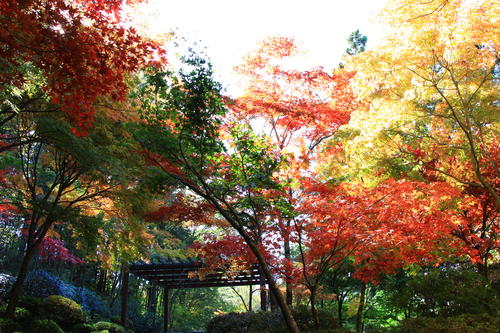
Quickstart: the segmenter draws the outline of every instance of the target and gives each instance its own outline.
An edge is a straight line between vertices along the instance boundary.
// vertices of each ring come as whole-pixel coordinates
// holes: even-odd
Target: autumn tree
[[[269,211],[278,210],[287,204],[279,195],[270,196],[269,192],[284,192],[275,177],[284,160],[280,153],[273,148],[265,137],[255,135],[247,125],[242,125],[222,119],[227,110],[220,93],[220,87],[211,77],[212,72],[209,64],[195,54],[184,59],[185,68],[178,73],[156,71],[148,72],[138,86],[137,95],[142,102],[142,116],[145,123],[132,126],[136,137],[143,147],[146,160],[163,175],[165,184],[177,184],[211,205],[231,226],[245,242],[257,260],[282,311],[290,331],[298,332],[297,326],[272,274],[262,248],[262,236],[268,220],[267,215]]]
[[[499,7],[492,1],[469,2],[458,1],[433,1],[417,3],[402,1],[391,1],[384,13],[384,18],[396,30],[386,38],[385,44],[351,59],[347,67],[357,69],[356,85],[359,92],[371,102],[370,111],[356,116],[352,124],[361,134],[353,140],[352,149],[358,151],[354,155],[359,156],[369,148],[379,167],[386,171],[398,169],[399,176],[414,177],[430,182],[446,180],[451,185],[461,189],[463,199],[456,202],[455,210],[458,215],[452,233],[458,237],[473,261],[478,263],[478,268],[487,277],[487,267],[493,251],[498,248],[498,237],[494,235],[498,229],[497,213],[500,206],[498,180],[498,121],[494,115],[497,107],[498,37],[496,19]]]
[[[8,176],[2,184],[2,203],[16,207],[24,225],[22,229],[25,236],[24,257],[15,283],[10,294],[10,299],[7,314],[12,315],[15,309],[30,262],[35,255],[50,257],[56,251],[65,250],[57,239],[54,226],[61,223],[72,224],[75,233],[90,240],[97,236],[99,226],[89,222],[84,216],[98,216],[96,210],[104,208],[104,198],[111,190],[118,186],[127,174],[121,167],[125,167],[124,159],[118,159],[120,154],[112,135],[104,134],[100,125],[86,138],[74,136],[71,130],[71,125],[60,116],[23,117],[16,119],[16,137],[28,138],[29,142],[3,153],[1,157],[3,165],[8,161]],[[119,203],[117,192],[115,192],[115,208]]]
[[[126,74],[135,71],[150,61],[162,61],[164,52],[156,43],[143,37],[132,27],[126,27],[127,18],[123,12],[123,7],[136,1],[90,1],[86,0],[70,1],[35,0],[23,1],[7,0],[0,3],[0,56],[1,60],[0,81],[2,106],[0,110],[0,124],[3,128],[8,121],[24,113],[53,111],[56,106],[70,119],[77,133],[84,134],[92,124],[97,99],[104,96],[117,100],[123,100],[127,94]],[[40,101],[47,94],[52,105],[49,109],[40,108]],[[26,83],[36,84],[36,89],[27,90],[23,89]],[[11,145],[21,144],[14,141]]]
[[[230,106],[232,111],[239,120],[249,123],[256,122],[263,123],[268,135],[287,158],[287,164],[280,174],[281,183],[287,185],[286,199],[292,209],[288,213],[273,217],[275,225],[279,226],[278,234],[283,240],[283,253],[288,262],[282,273],[287,284],[287,302],[291,305],[292,295],[291,285],[292,279],[290,245],[299,239],[293,234],[304,233],[295,220],[299,203],[306,194],[302,189],[302,176],[315,174],[314,165],[319,162],[318,152],[324,152],[330,148],[322,145],[325,140],[334,136],[339,127],[348,122],[352,111],[359,107],[360,103],[350,88],[349,83],[354,74],[341,69],[331,74],[320,67],[309,70],[298,70],[286,64],[291,60],[297,58],[301,51],[292,38],[277,37],[267,39],[261,42],[255,51],[251,52],[235,70],[240,73],[245,84],[245,92]],[[313,313],[316,320],[314,301],[317,284],[307,284],[308,288],[313,290],[310,295]]]

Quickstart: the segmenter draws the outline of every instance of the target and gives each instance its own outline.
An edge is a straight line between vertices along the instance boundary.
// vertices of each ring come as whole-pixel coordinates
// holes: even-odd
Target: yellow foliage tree
[[[493,0],[474,1],[468,0],[392,0],[382,14],[382,18],[394,29],[386,38],[385,43],[374,49],[346,59],[346,67],[357,72],[355,79],[356,88],[361,97],[370,102],[370,111],[356,113],[350,124],[350,129],[360,134],[345,147],[346,154],[350,154],[350,163],[358,168],[367,167],[370,160],[359,156],[370,155],[375,157],[372,161],[385,157],[400,157],[409,161],[416,167],[434,173],[434,177],[486,191],[493,200],[498,211],[500,207],[498,168],[499,157],[498,114],[498,89],[500,69],[498,19],[500,15],[500,4]]]

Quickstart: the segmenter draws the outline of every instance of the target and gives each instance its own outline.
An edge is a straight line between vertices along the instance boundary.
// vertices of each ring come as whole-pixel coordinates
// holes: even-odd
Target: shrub
[[[96,330],[93,324],[89,324],[83,323],[85,324],[78,324],[70,328],[69,331],[71,333],[90,333]]]
[[[67,297],[81,304],[82,308],[85,312],[93,313],[105,318],[109,318],[111,314],[107,303],[104,299],[95,293],[86,288],[75,287],[74,293],[74,297],[71,297],[64,295],[63,296]]]
[[[314,320],[310,309],[304,306],[302,306],[292,310],[294,318],[295,319],[300,330],[303,331],[309,332],[316,329]],[[317,309],[318,318],[319,320],[320,328],[325,329],[335,329],[339,328],[337,320],[334,316],[330,311],[326,311],[322,309]]]
[[[266,332],[279,333],[288,331],[284,320],[280,312],[248,312],[244,313],[231,313],[215,317],[207,323],[207,333],[247,333],[259,333]],[[304,332],[316,332],[317,330],[310,310],[304,306],[293,310],[294,317],[300,330]],[[318,310],[318,315],[322,331],[317,331],[322,333],[333,332],[339,328],[338,324],[332,313],[326,311]]]
[[[62,325],[67,327],[75,325],[84,322],[84,314],[80,305],[72,300],[61,296],[53,295],[46,298],[43,303],[44,312],[49,319],[53,319],[58,323]]]
[[[18,307],[16,307],[14,318],[16,321],[17,322],[27,322],[31,317],[31,312],[28,310],[24,308]]]
[[[257,312],[235,313],[230,313],[213,318],[207,325],[207,333],[216,332],[226,333],[241,332],[279,332],[284,324],[280,313],[272,312],[262,312]]]
[[[135,311],[130,311],[127,319],[127,323],[126,328],[132,328],[139,332],[161,332],[163,325],[163,318],[157,313],[150,312],[146,312],[142,314]],[[112,322],[119,323],[120,321],[116,321],[117,317],[111,319]]]
[[[44,271],[39,270],[29,272],[26,278],[26,281],[23,288],[25,295],[43,298],[47,297],[51,295],[62,295],[62,280]]]
[[[114,323],[110,322],[101,321],[101,322],[96,323],[93,325],[95,330],[97,331],[101,330],[106,330],[110,332],[111,333],[125,333],[126,331],[126,329],[124,327]]]
[[[233,312],[215,317],[208,322],[206,329],[207,333],[243,333],[255,331],[262,332],[271,332],[275,329],[279,329],[283,324],[280,314],[273,312],[254,312],[236,313]]]
[[[86,288],[74,286],[70,283],[66,282],[51,274],[41,270],[33,271],[28,274],[25,285],[25,294],[28,296],[32,296],[45,298],[51,295],[59,295],[70,299],[80,304],[84,311],[97,314],[102,317],[109,318],[110,314],[109,308],[103,298]]]
[[[32,332],[43,333],[64,333],[64,332],[61,328],[55,321],[47,319],[44,319],[40,320],[34,320],[31,326],[31,330]]]
[[[115,315],[110,318],[110,320],[111,322],[119,325],[121,324],[121,319],[120,315]],[[126,319],[126,323],[125,327],[128,328],[133,328],[134,326],[134,322],[130,319],[132,318],[127,317]],[[147,316],[149,313],[150,312],[146,312],[146,314],[142,317],[147,317]]]
[[[500,319],[486,314],[476,315],[478,314],[466,314],[458,316],[445,318],[439,317],[430,318],[426,317],[414,318],[403,320],[399,326],[395,330],[395,332],[402,333],[461,333],[465,332],[470,333],[497,333],[500,326]]]
[[[5,333],[11,333],[19,331],[22,331],[22,328],[20,324],[15,321],[11,319],[4,318],[0,318],[0,332]]]
[[[31,296],[22,296],[19,300],[18,304],[19,306],[28,310],[34,315],[38,315],[40,312],[43,304],[43,300],[44,299]]]

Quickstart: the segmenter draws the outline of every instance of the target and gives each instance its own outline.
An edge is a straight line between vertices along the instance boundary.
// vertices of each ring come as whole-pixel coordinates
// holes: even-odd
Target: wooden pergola
[[[164,332],[168,332],[169,312],[169,289],[200,288],[238,286],[250,286],[250,299],[251,301],[252,285],[260,285],[261,310],[266,310],[267,306],[266,278],[262,275],[258,265],[254,264],[249,270],[228,273],[222,270],[203,275],[202,279],[198,278],[196,273],[205,267],[204,263],[200,260],[192,258],[186,260],[179,258],[156,258],[150,259],[149,263],[141,260],[128,266],[123,272],[122,277],[121,302],[121,322],[123,326],[126,322],[128,299],[128,290],[129,272],[163,288],[164,292],[163,301],[164,327]]]

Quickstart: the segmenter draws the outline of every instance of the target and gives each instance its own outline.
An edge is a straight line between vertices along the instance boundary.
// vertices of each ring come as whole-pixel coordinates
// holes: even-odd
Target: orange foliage
[[[108,96],[116,100],[122,100],[126,97],[127,87],[125,80],[126,74],[137,70],[143,65],[162,58],[165,52],[156,43],[141,36],[132,28],[125,28],[120,13],[124,3],[118,0],[106,1],[94,1],[84,0],[72,1],[32,0],[21,1],[15,0],[5,0],[0,2],[0,57],[13,68],[22,68],[21,63],[29,62],[42,71],[47,81],[46,90],[54,104],[60,104],[63,112],[67,114],[75,127],[74,132],[83,135],[92,124],[94,113],[94,103],[99,96]],[[0,83],[19,85],[25,80],[22,71],[15,70],[0,72]]]

